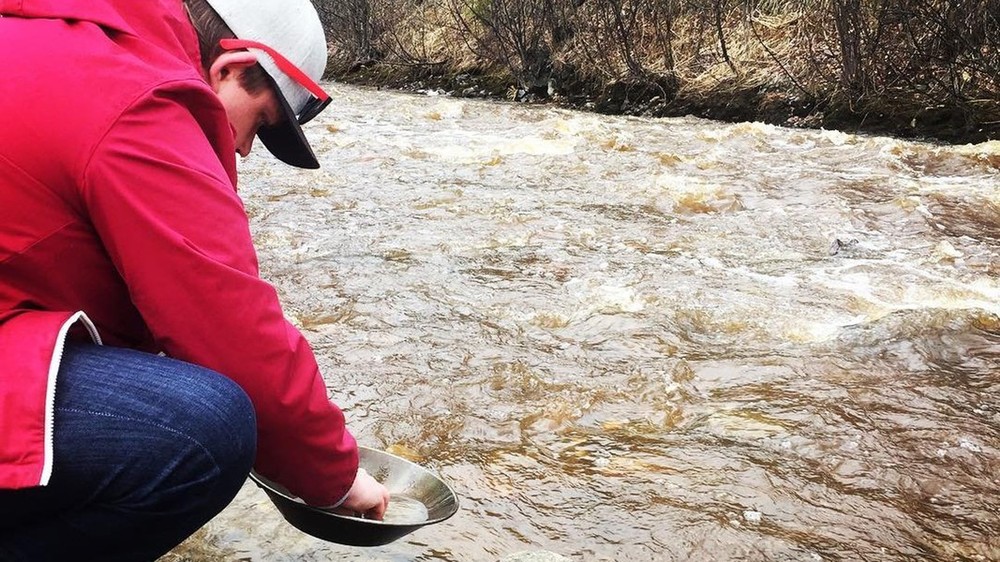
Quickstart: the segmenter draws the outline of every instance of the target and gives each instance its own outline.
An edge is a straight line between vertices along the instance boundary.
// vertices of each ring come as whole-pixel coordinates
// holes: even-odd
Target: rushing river
[[[261,151],[243,161],[241,185],[265,276],[276,285],[290,317],[313,342],[332,395],[344,410],[360,443],[389,450],[434,469],[458,490],[462,508],[454,517],[380,548],[351,548],[320,542],[291,528],[251,483],[214,522],[176,551],[195,560],[493,561],[519,550],[549,550],[579,561],[827,561],[1000,560],[1000,144],[948,147],[885,138],[688,119],[642,119],[329,85],[336,102],[306,128],[324,168],[316,173],[284,167]]]

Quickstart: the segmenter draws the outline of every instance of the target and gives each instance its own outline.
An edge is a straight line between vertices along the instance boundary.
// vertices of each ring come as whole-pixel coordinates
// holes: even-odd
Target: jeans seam
[[[180,436],[194,444],[209,458],[216,470],[220,469],[219,464],[212,454],[210,450],[202,444],[199,440],[184,432],[161,424],[131,417],[89,410],[84,410],[76,408],[57,408],[56,411],[67,412],[92,415],[140,424],[161,429],[170,433]]]

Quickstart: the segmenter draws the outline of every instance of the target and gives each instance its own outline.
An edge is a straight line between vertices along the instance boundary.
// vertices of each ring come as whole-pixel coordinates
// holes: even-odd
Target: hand
[[[378,482],[363,469],[359,468],[353,484],[340,508],[365,518],[382,520],[388,505],[390,496],[387,488]]]

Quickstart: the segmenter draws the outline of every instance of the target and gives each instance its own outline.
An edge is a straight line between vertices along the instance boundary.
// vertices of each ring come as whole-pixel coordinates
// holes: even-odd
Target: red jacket
[[[87,337],[86,326],[106,344],[156,352],[213,369],[236,380],[252,399],[258,418],[257,470],[313,504],[334,504],[345,496],[357,471],[357,445],[345,427],[342,413],[330,400],[308,343],[284,318],[275,290],[260,278],[246,213],[237,193],[234,137],[223,107],[201,75],[196,36],[178,0],[0,0],[0,235],[0,489],[46,485],[51,467],[51,407],[64,337]]]

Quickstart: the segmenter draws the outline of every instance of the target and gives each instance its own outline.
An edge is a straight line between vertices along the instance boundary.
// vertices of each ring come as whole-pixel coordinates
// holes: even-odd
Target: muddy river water
[[[229,508],[176,552],[192,559],[246,560],[489,561],[523,550],[550,550],[574,560],[1000,561],[1000,143],[953,147],[875,137],[688,119],[642,119],[329,85],[336,102],[306,128],[324,168],[317,172],[291,169],[258,152],[241,162],[241,185],[265,276],[276,285],[290,317],[313,343],[330,390],[361,444],[388,450],[437,470],[462,497],[458,515],[384,547],[352,548],[317,541],[286,525],[262,493],[249,483]]]

